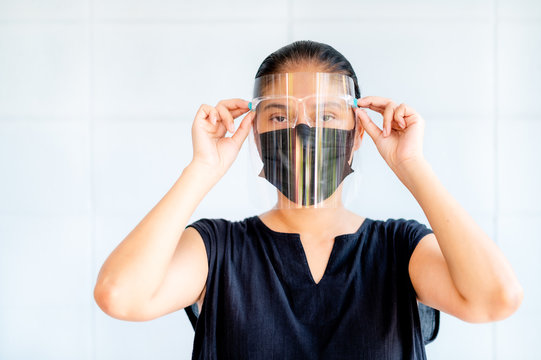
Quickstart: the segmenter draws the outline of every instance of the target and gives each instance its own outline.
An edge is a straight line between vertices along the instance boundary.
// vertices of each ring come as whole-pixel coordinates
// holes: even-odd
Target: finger
[[[237,110],[244,110],[243,112],[250,110],[249,107],[249,101],[242,99],[238,98],[235,98],[231,99],[221,100],[218,104],[225,106],[228,110],[232,111]],[[243,113],[241,112],[237,117],[238,116]]]
[[[415,110],[407,104],[403,103],[404,111],[403,115],[404,119],[405,119],[410,116],[415,115],[417,114]]]
[[[373,122],[364,109],[358,109],[354,110],[356,111],[356,115],[361,119],[361,122],[363,127],[370,136],[374,140],[379,137],[382,133],[382,132],[377,125]]]
[[[202,104],[196,114],[196,119],[206,120],[209,121],[214,125],[216,125],[217,120],[219,116],[217,110],[213,107],[209,105],[206,104]]]
[[[227,129],[230,133],[234,133],[235,129],[234,128],[234,120],[231,114],[227,108],[221,103],[219,103],[216,108],[219,113],[224,124]]]
[[[402,103],[395,109],[394,116],[394,120],[399,124],[402,129],[406,129],[405,113],[406,115],[406,104]]]
[[[395,106],[396,105],[392,102],[391,102],[386,105],[386,106],[383,112],[383,135],[384,137],[388,136],[391,132],[391,128]]]
[[[248,108],[246,109],[241,109],[231,110],[230,112],[232,115],[234,119],[235,119],[241,115],[251,110]]]
[[[222,100],[218,103],[216,107],[222,106],[228,110],[232,117],[232,121],[241,115],[249,111],[250,111],[249,102],[243,99],[237,98]],[[231,125],[227,124],[227,128],[230,133],[234,133],[234,123]],[[226,117],[229,118],[229,116]]]
[[[361,107],[370,108],[370,109],[378,112],[383,113],[384,110],[388,103],[393,102],[391,99],[377,96],[365,96],[367,97],[360,98],[357,103],[359,107]]]
[[[255,112],[249,112],[242,120],[238,128],[235,132],[231,137],[231,138],[235,143],[239,149],[249,133],[253,123],[253,119],[255,118]]]

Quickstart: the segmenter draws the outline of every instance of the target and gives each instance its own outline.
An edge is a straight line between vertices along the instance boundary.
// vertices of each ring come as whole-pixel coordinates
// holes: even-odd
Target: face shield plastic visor
[[[356,122],[354,110],[357,106],[353,79],[346,75],[335,73],[300,72],[272,74],[256,78],[251,106],[251,110],[256,112],[253,125],[254,140],[262,163],[262,168],[259,174],[278,189],[277,208],[321,207],[337,207],[341,205],[341,184],[346,176],[353,172],[350,166],[352,159],[356,128]]]

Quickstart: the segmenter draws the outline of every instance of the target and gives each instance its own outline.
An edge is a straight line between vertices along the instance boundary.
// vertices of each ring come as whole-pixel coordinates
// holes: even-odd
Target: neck
[[[340,207],[336,208],[290,208],[275,208],[269,212],[287,229],[285,232],[315,234],[321,234],[332,233],[340,223],[347,211],[344,207]]]
[[[335,233],[341,233],[340,229],[344,229],[344,222],[351,221],[351,214],[343,205],[341,198],[341,185],[334,194],[323,202],[317,205],[319,207],[300,207],[295,203],[290,201],[280,193],[278,193],[278,202],[276,206],[266,214],[275,219],[281,228],[279,231],[303,234],[311,234],[324,236]]]

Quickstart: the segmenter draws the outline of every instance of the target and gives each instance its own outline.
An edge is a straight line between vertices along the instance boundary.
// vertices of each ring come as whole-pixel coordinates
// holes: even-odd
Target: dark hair
[[[305,63],[323,66],[326,72],[332,72],[341,73],[349,76],[353,78],[356,98],[360,98],[360,91],[356,75],[349,61],[338,51],[329,45],[323,43],[307,40],[299,40],[285,46],[268,55],[261,64],[256,74],[255,78],[270,74],[279,73],[291,66],[296,66]]]

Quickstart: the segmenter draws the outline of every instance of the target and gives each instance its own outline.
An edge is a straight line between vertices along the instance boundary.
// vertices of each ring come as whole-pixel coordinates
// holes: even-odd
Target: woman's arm
[[[410,260],[410,275],[419,299],[429,305],[473,322],[494,321],[508,316],[517,309],[523,299],[523,291],[509,263],[497,246],[447,191],[437,177],[423,156],[422,143],[424,132],[424,119],[414,110],[406,104],[398,105],[389,99],[375,96],[369,96],[359,100],[358,105],[378,112],[383,115],[383,131],[378,128],[363,109],[355,110],[363,126],[375,143],[379,152],[389,166],[416,199],[426,215],[434,234],[429,234],[419,242]]]
[[[197,206],[215,183],[215,179],[207,175],[209,169],[192,162],[184,170],[173,186],[160,201],[140,222],[113,251],[102,266],[95,286],[94,295],[96,302],[104,312],[116,318],[127,320],[146,319],[145,314],[153,310],[147,309],[148,304],[162,282],[172,259],[173,255],[189,219]],[[205,247],[190,245],[183,238],[185,251],[190,251],[189,262],[185,262],[185,268],[180,270],[186,275],[179,278],[178,288],[182,288],[181,298],[174,300],[179,301],[179,306],[190,304],[201,291],[205,283],[206,276],[194,276],[198,274],[204,274],[206,259]]]
[[[428,163],[423,159],[403,163],[395,172],[404,185],[408,188],[423,210],[434,233],[448,268],[453,283],[471,313],[468,318],[489,321],[501,320],[518,309],[523,297],[523,291],[508,261],[498,247],[444,187]],[[437,283],[441,279],[419,276],[419,278],[433,279],[434,284],[423,284],[424,294],[418,294],[427,298],[439,296],[431,293],[440,287]],[[430,272],[432,269],[416,264],[420,270]]]
[[[100,270],[94,291],[95,300],[104,311],[114,317],[129,320],[147,320],[155,314],[164,313],[174,307],[181,308],[192,304],[203,290],[206,278],[207,262],[206,252],[202,240],[193,234],[184,230],[191,216],[203,198],[228,169],[236,157],[251,127],[253,112],[245,116],[236,132],[232,120],[249,110],[248,102],[241,99],[231,99],[219,102],[216,108],[206,105],[201,106],[196,116],[192,127],[193,149],[193,160],[184,170],[174,185],[117,247],[109,256]],[[165,296],[162,293],[173,294],[168,284],[172,284],[171,275],[173,273],[176,283],[175,297]],[[230,137],[225,137],[227,129],[234,134]]]

